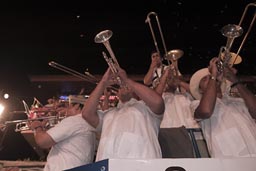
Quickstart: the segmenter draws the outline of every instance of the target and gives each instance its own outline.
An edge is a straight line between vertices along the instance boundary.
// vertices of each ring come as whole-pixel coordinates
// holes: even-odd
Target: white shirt
[[[151,110],[147,107],[143,101],[138,101],[132,98],[130,101],[123,104],[119,103],[117,107],[110,110],[106,112],[102,119],[102,131],[98,149],[97,153],[96,160],[97,161],[110,158],[137,158],[141,159],[150,158],[162,158],[161,151],[157,136],[158,134],[160,122],[162,118],[162,115],[157,115],[151,112]]]
[[[199,124],[197,122],[194,118],[194,115],[190,107],[191,101],[191,97],[189,97],[189,94],[182,94],[177,92],[173,93],[168,92],[164,92],[162,96],[164,100],[165,104],[165,110],[164,114],[163,119],[160,126],[162,128],[168,128],[185,126],[187,128],[199,128]]]
[[[254,120],[249,113],[247,108],[244,103],[243,99],[239,98],[226,97],[221,99],[217,98],[216,104],[214,111],[211,117],[207,119],[201,121],[201,125],[207,144],[209,151],[211,156],[216,158],[235,157],[256,157],[256,125]],[[199,104],[199,100],[195,100],[192,104],[194,111]]]
[[[68,169],[94,162],[93,161],[95,150],[95,129],[91,126],[83,119],[81,114],[76,114],[78,115],[70,116],[64,119],[54,127],[48,130],[47,132],[52,138],[56,143],[51,149],[47,157],[47,162],[44,171],[59,171]]]

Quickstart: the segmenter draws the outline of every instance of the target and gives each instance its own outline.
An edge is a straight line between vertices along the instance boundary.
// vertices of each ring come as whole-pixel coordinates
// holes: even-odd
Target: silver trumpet
[[[119,76],[117,76],[118,69],[116,68],[120,67],[120,66],[117,60],[109,42],[109,39],[112,37],[113,33],[111,30],[104,30],[97,34],[94,39],[95,43],[103,43],[106,48],[108,51],[110,55],[110,58],[107,56],[105,52],[102,52],[102,54],[104,58],[109,66],[112,72],[112,73],[116,75],[116,79],[119,85],[121,86],[122,84],[121,80]]]
[[[29,122],[36,121],[47,120],[49,124],[45,126],[48,128],[48,129],[54,126],[58,123],[63,119],[66,117],[62,116],[64,117],[56,116],[49,116],[47,117],[41,117],[33,119],[16,120],[10,121],[5,121],[5,124],[4,122],[3,127],[5,127],[10,124],[16,124],[15,131],[16,132],[18,132],[30,130],[29,123]]]

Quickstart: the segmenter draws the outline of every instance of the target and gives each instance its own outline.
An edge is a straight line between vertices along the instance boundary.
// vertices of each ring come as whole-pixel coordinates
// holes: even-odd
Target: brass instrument
[[[248,36],[255,21],[256,17],[256,13],[254,13],[254,15],[252,19],[248,29],[236,53],[232,52],[230,52],[234,39],[235,38],[239,36],[243,33],[243,30],[241,26],[244,20],[246,14],[250,6],[256,7],[256,3],[250,3],[248,4],[247,4],[244,10],[241,18],[238,25],[230,24],[227,25],[222,28],[222,34],[228,38],[226,46],[221,48],[219,53],[220,63],[224,63],[225,64],[224,65],[228,65],[232,67],[235,64],[239,64],[242,60],[241,56],[239,56],[239,54]],[[221,65],[223,65],[223,64],[220,64],[219,69],[221,72]]]
[[[174,68],[176,73],[175,75],[177,76],[181,76],[181,74],[178,68],[178,59],[183,56],[184,52],[183,51],[179,49],[175,49],[170,51],[167,51],[167,50],[164,38],[161,27],[160,22],[158,18],[158,17],[157,13],[153,12],[149,12],[145,21],[145,23],[148,23],[149,25],[152,36],[157,53],[161,56],[161,55],[156,38],[151,22],[150,16],[152,15],[155,16],[156,21],[158,26],[159,31],[163,46],[165,54],[164,55],[164,59],[167,60],[168,64],[168,65],[173,65]],[[170,63],[171,60],[171,64]]]
[[[23,111],[15,111],[11,113],[24,113],[26,114],[28,119],[20,120],[5,121],[4,124],[1,125],[1,129],[5,129],[8,125],[12,124],[16,124],[15,128],[15,132],[30,130],[28,123],[33,121],[40,120],[46,120],[48,121],[46,127],[48,129],[52,127],[56,124],[60,122],[66,116],[62,116],[63,114],[57,111],[56,106],[48,107],[43,106],[34,96],[34,101],[32,105],[31,106],[31,110],[25,101],[23,99],[22,101],[25,110]],[[60,104],[66,103],[61,101]],[[40,105],[41,107],[38,106]]]
[[[107,56],[105,52],[102,52],[102,54],[104,58],[109,66],[113,74],[117,74],[118,70],[117,67],[121,67],[120,66],[117,60],[109,42],[109,39],[112,37],[113,33],[111,30],[104,30],[97,34],[94,39],[95,43],[103,43],[106,48],[108,51],[110,55],[110,58]],[[120,86],[122,85],[122,83],[120,77],[116,75],[116,78]]]
[[[47,120],[49,124],[45,126],[48,128],[51,128],[52,127],[58,123],[61,122],[59,121],[63,119],[66,117],[53,116],[49,116],[47,117],[41,117],[33,119],[16,120],[10,121],[5,121],[4,125],[5,127],[10,124],[16,124],[15,131],[16,132],[24,131],[29,130],[30,130],[29,126],[29,122],[36,121],[38,121]]]
[[[182,50],[178,49],[173,49],[175,50],[171,50],[167,53],[168,55],[167,54],[166,59],[170,59],[168,60],[172,61],[172,62],[171,66],[172,65],[174,69],[174,74],[173,72],[174,77],[179,76],[177,77],[182,76],[178,68],[178,59],[183,56],[184,52]]]
[[[256,12],[255,12],[250,24],[250,25],[240,45],[236,53],[236,57],[235,55],[233,64],[235,64],[237,62],[237,58],[239,60],[240,57],[239,54],[248,36],[255,21],[256,17]],[[250,6],[256,7],[256,3],[250,3],[248,4],[247,4],[245,8],[241,18],[238,25],[241,26],[241,25],[248,10]]]
[[[82,74],[72,69],[62,65],[53,61],[52,61],[48,63],[50,66],[65,72],[81,79],[89,82],[95,84],[97,84],[98,80],[92,75],[88,72],[85,72],[85,74]]]
[[[230,50],[234,41],[234,39],[242,35],[243,31],[242,27],[239,26],[234,24],[229,24],[225,26],[224,26],[221,31],[223,36],[227,37],[227,40],[226,45],[221,47],[219,53],[218,57],[219,59],[219,63],[218,61],[217,66],[219,73],[223,72],[223,67],[227,66],[229,64],[229,60],[230,60],[232,56],[231,55]]]
[[[86,70],[85,74],[80,73],[72,69],[62,65],[53,61],[52,61],[48,63],[49,65],[50,66],[65,72],[74,76],[81,79],[96,85],[98,84],[98,81],[96,77],[95,77],[87,71]],[[108,87],[112,89],[114,90],[117,90],[117,88],[112,86]]]
[[[239,64],[242,60],[241,56],[239,56],[239,54],[248,36],[255,21],[256,17],[256,13],[254,13],[254,15],[252,19],[249,27],[236,53],[230,51],[234,40],[237,37],[241,36],[243,33],[243,29],[241,26],[249,7],[252,6],[256,7],[256,3],[250,3],[248,4],[247,4],[243,12],[242,16],[238,25],[233,24],[229,24],[223,27],[221,31],[224,36],[228,38],[227,41],[226,46],[221,47],[218,57],[219,58],[219,62],[217,63],[217,67],[220,74],[223,70],[224,65],[225,66],[229,66],[231,67],[235,64]],[[231,82],[227,80],[224,78],[222,81],[221,88],[223,93],[229,95],[234,96],[234,94],[230,94],[231,90]]]

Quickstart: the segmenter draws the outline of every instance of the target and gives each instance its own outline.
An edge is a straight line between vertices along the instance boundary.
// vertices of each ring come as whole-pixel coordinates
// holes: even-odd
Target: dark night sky
[[[92,74],[103,74],[107,68],[107,64],[100,53],[106,50],[103,44],[98,44],[94,43],[94,38],[96,34],[103,30],[109,29],[113,31],[113,35],[109,41],[120,65],[126,70],[128,74],[145,74],[150,64],[150,52],[155,49],[149,26],[145,21],[147,14],[151,11],[155,11],[158,15],[168,51],[174,49],[182,49],[185,54],[178,60],[180,70],[182,74],[192,74],[199,69],[207,66],[210,59],[218,55],[220,47],[226,44],[226,37],[223,36],[220,31],[222,27],[228,24],[238,24],[246,5],[254,1],[242,0],[206,1],[203,3],[195,1],[175,0],[149,0],[119,1],[115,0],[101,1],[74,0],[70,1],[35,1],[27,0],[1,2],[0,9],[0,81],[1,79],[0,87],[1,93],[6,92],[13,94],[19,99],[26,97],[34,97],[33,92],[29,91],[31,86],[29,79],[29,75],[66,74],[49,66],[47,62],[54,61],[82,73],[87,69]],[[238,74],[245,75],[256,75],[255,56],[256,48],[255,35],[256,29],[254,26],[240,54],[243,60],[242,63],[235,67],[239,70]],[[242,26],[246,32],[253,13],[256,9],[250,9]],[[236,39],[233,47],[236,52],[244,35]],[[164,53],[161,41],[158,37],[158,42],[162,53]],[[155,27],[156,35],[159,37],[157,25]],[[156,23],[154,18],[151,18],[152,24]]]
[[[219,48],[225,44],[227,39],[221,35],[220,30],[225,24],[238,24],[239,21],[245,7],[250,1],[240,0],[233,1],[224,0],[220,3],[217,1],[208,1],[207,3],[191,2],[183,0],[172,1],[162,0],[118,1],[90,1],[89,5],[87,1],[32,1],[28,0],[15,2],[11,1],[1,5],[1,12],[0,19],[1,23],[0,32],[0,56],[2,60],[0,66],[1,89],[9,90],[18,93],[30,84],[27,76],[31,75],[62,74],[64,73],[49,66],[48,61],[54,61],[83,73],[87,68],[91,74],[103,74],[107,65],[101,54],[102,50],[106,51],[104,45],[94,43],[94,36],[99,32],[106,29],[113,30],[113,36],[109,41],[121,66],[130,74],[145,74],[150,62],[149,54],[155,48],[149,27],[145,22],[147,14],[151,11],[155,11],[158,15],[168,51],[169,50],[176,49],[182,49],[184,53],[183,57],[179,59],[179,68],[183,74],[190,74],[201,68],[206,66],[210,58],[218,55]],[[241,74],[252,75],[256,75],[254,52],[256,45],[254,38],[253,40],[255,29],[253,28],[245,45],[241,54],[244,60],[238,67]],[[240,44],[241,39],[237,38],[233,46],[236,52],[236,44]],[[164,53],[161,41],[159,39],[158,43],[161,51]],[[154,26],[157,35],[159,38],[158,27]],[[246,18],[251,19],[252,16],[250,12]],[[151,18],[152,24],[156,23],[154,18]]]

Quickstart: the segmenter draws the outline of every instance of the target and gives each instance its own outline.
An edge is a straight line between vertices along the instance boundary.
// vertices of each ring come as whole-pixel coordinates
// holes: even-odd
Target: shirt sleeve
[[[53,127],[47,131],[47,132],[56,143],[61,141],[71,136],[75,133],[79,132],[80,131],[84,131],[86,123],[81,116],[80,121],[79,118],[69,117],[68,117],[64,119],[59,123],[57,124]],[[87,127],[89,128],[89,124]]]

